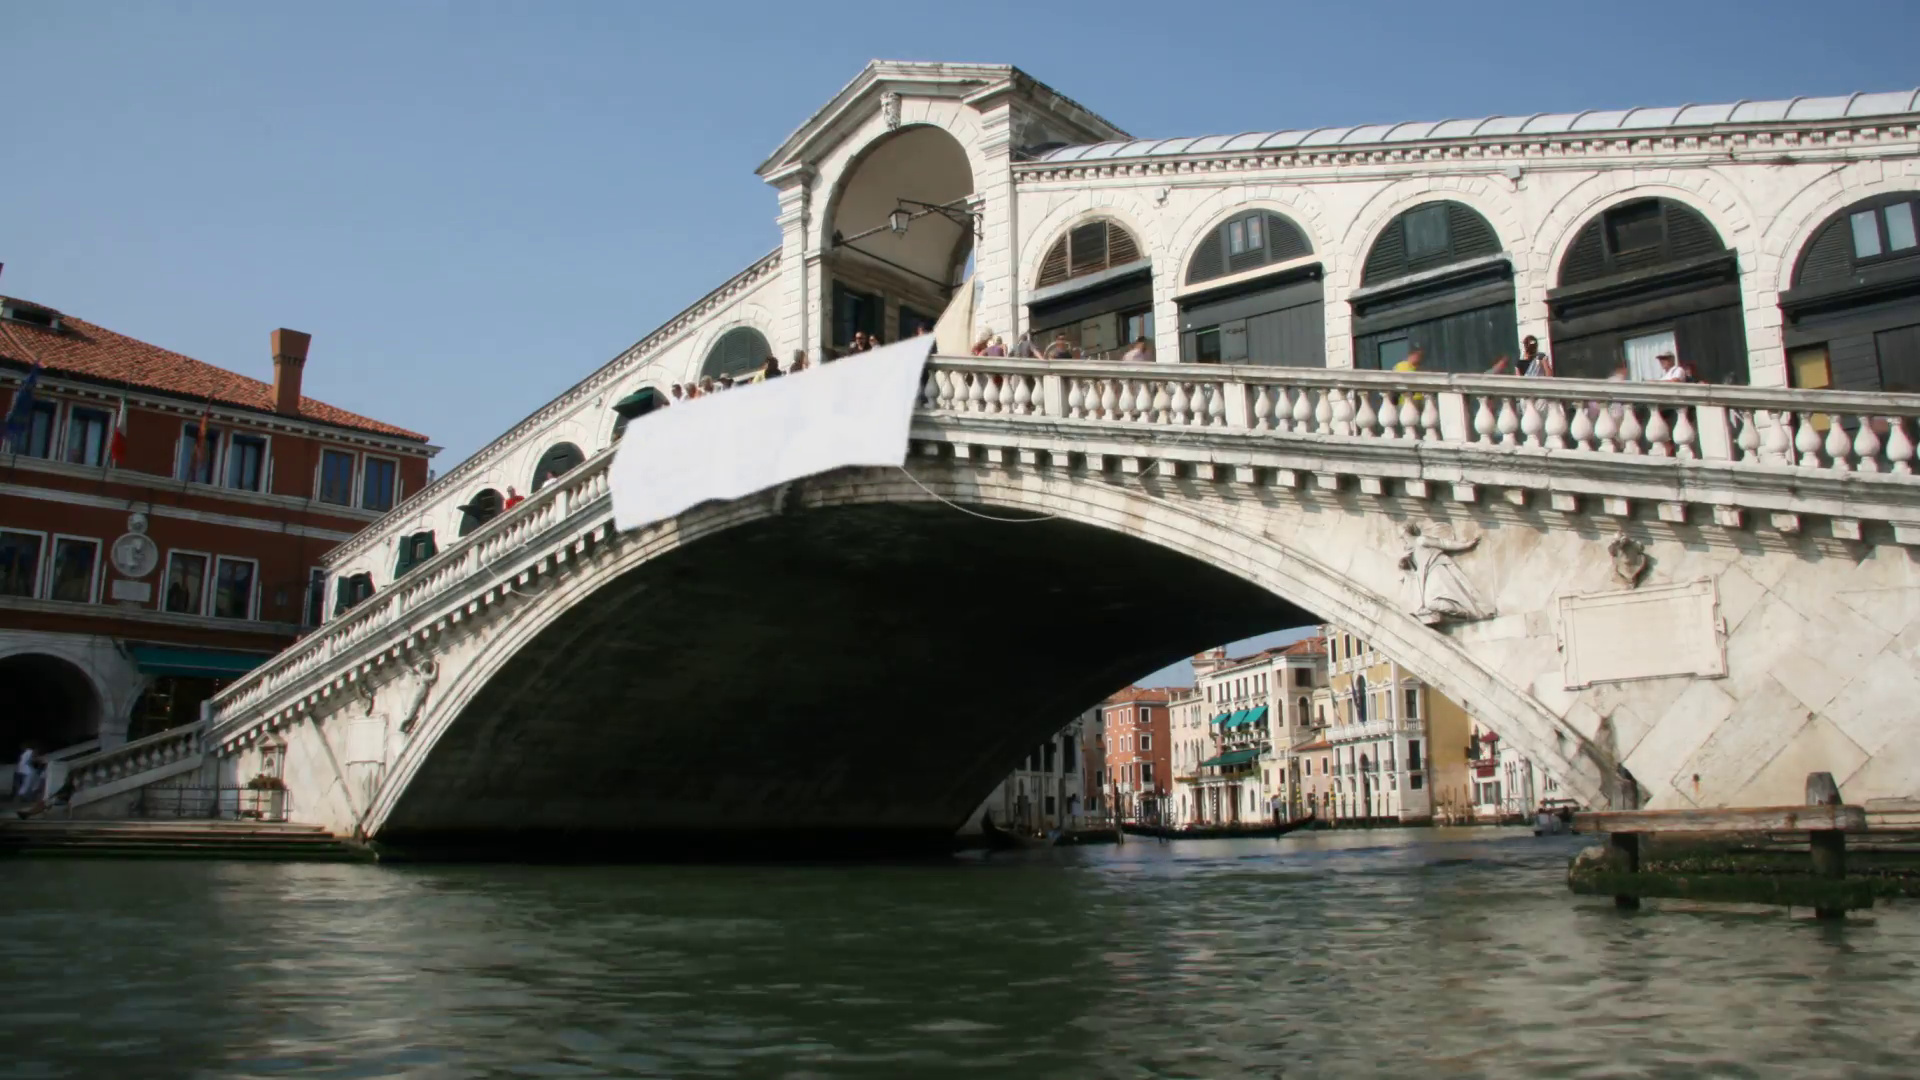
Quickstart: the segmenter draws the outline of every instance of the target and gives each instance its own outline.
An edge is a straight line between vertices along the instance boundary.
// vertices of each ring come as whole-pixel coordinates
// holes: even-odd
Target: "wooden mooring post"
[[[1846,833],[1866,831],[1865,810],[1843,804],[1837,785],[1828,772],[1808,775],[1805,805],[1756,808],[1595,812],[1575,815],[1576,828],[1606,833],[1607,846],[1582,851],[1568,868],[1569,889],[1582,895],[1611,895],[1620,909],[1638,908],[1643,897],[1659,897],[1811,907],[1819,919],[1840,919],[1846,911],[1871,908],[1874,890],[1869,882],[1846,878]],[[1730,835],[1805,831],[1809,837],[1810,863],[1807,874],[1746,872],[1704,866],[1700,856],[1669,860],[1649,859],[1642,838],[1649,835],[1702,840]]]

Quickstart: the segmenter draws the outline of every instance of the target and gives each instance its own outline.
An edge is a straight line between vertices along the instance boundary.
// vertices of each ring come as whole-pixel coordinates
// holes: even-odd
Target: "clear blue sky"
[[[1167,135],[1883,90],[1920,84],[1914,52],[1919,2],[1411,3],[803,3],[69,3],[7,4],[0,73],[9,130],[0,159],[0,288],[223,366],[267,377],[267,333],[282,324],[316,336],[306,378],[312,395],[426,432],[443,446],[442,471],[776,244],[773,195],[751,171],[793,129],[872,58],[1013,62],[1138,135]]]

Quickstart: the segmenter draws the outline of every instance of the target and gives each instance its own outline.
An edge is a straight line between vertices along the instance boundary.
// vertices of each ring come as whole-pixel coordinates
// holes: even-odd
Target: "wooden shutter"
[[[1451,257],[1446,261],[1455,262],[1500,253],[1501,246],[1497,235],[1485,218],[1471,208],[1459,202],[1449,202],[1447,206],[1449,228],[1451,235]]]
[[[1037,287],[1046,287],[1067,280],[1069,260],[1068,253],[1068,237],[1062,237],[1049,250],[1043,261]]]
[[[1124,228],[1109,222],[1107,243],[1108,251],[1107,267],[1123,265],[1140,259],[1141,255],[1137,242]]]
[[[1407,273],[1407,265],[1403,222],[1397,217],[1383,231],[1370,250],[1363,268],[1362,286],[1373,284],[1403,276]]]
[[[1096,221],[1073,229],[1068,235],[1070,259],[1069,277],[1078,277],[1105,269],[1108,265],[1108,230],[1106,221]]]
[[[1224,275],[1226,271],[1224,257],[1225,245],[1222,239],[1222,228],[1216,228],[1208,233],[1196,248],[1190,260],[1185,282],[1190,285]]]
[[[1581,229],[1563,260],[1557,283],[1562,286],[1574,285],[1599,278],[1607,274],[1607,261],[1602,217],[1596,217]]]
[[[1818,232],[1806,248],[1794,278],[1794,285],[1800,285],[1849,276],[1853,269],[1853,261],[1849,215],[1855,209],[1851,207],[1837,215]]]
[[[1711,224],[1701,215],[1689,207],[1670,200],[1662,200],[1666,217],[1666,234],[1669,261],[1678,261],[1723,251],[1725,246]]]
[[[1272,262],[1278,262],[1305,256],[1312,253],[1311,243],[1301,229],[1289,219],[1276,213],[1268,212],[1265,217],[1266,239]]]

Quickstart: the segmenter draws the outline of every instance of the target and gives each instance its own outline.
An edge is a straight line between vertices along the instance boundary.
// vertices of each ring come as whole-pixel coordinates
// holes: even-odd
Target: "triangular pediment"
[[[799,164],[815,162],[882,108],[887,92],[906,97],[947,97],[981,103],[1012,93],[1050,115],[1049,129],[1058,129],[1075,141],[1095,142],[1129,138],[1125,133],[1101,117],[1009,64],[956,64],[874,60],[803,124],[755,171],[764,178]]]

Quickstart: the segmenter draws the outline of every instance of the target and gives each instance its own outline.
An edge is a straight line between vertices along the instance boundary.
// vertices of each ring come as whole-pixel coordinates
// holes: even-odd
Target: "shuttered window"
[[[1231,274],[1241,273],[1266,265],[1298,258],[1312,253],[1311,243],[1297,225],[1282,215],[1268,211],[1251,211],[1234,217],[1208,232],[1197,245],[1189,262],[1185,283],[1190,285]]]
[[[710,349],[702,366],[701,375],[714,377],[733,376],[759,369],[772,353],[767,341],[758,331],[750,327],[736,327],[722,335]]]
[[[462,518],[458,530],[458,536],[464,536],[497,516],[502,510],[503,500],[498,491],[488,488],[477,493],[465,504],[457,508],[462,511]]]
[[[1412,208],[1393,219],[1375,241],[1363,266],[1362,285],[1372,285],[1463,261],[1500,253],[1500,239],[1485,218],[1463,203],[1439,200]]]
[[[1714,227],[1695,210],[1672,199],[1652,198],[1631,201],[1608,209],[1582,227],[1562,261],[1557,285],[1568,286],[1721,252],[1727,249]]]
[[[1140,248],[1130,233],[1116,223],[1102,219],[1077,226],[1055,243],[1042,261],[1038,287],[1044,287],[1137,261],[1141,258]]]
[[[434,534],[430,529],[403,537],[399,542],[395,573],[396,579],[404,575],[414,567],[434,557],[437,553]]]
[[[1861,265],[1920,256],[1920,236],[1916,236],[1916,224],[1920,222],[1920,213],[1915,192],[1900,192],[1857,202],[1831,216],[1815,233],[1802,252],[1793,280],[1795,286],[1848,277]]]

